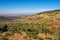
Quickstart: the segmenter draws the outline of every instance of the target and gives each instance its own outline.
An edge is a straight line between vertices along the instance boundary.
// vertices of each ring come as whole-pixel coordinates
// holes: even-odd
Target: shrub
[[[31,38],[37,38],[37,34],[38,34],[36,30],[31,29],[27,29],[27,33],[26,31],[28,37],[29,36]]]
[[[8,26],[7,25],[3,25],[5,26],[0,27],[0,31],[3,32],[4,32],[8,31]]]
[[[42,37],[38,37],[38,40],[43,40],[43,38]]]
[[[52,38],[46,37],[47,40],[52,40]]]

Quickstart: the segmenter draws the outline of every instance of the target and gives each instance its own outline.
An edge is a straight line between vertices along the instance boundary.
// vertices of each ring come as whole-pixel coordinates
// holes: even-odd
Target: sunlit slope
[[[21,18],[22,19],[18,19],[11,22],[11,24],[15,24],[16,22],[16,25],[20,23],[24,23],[22,24],[26,23],[24,24],[30,24],[28,25],[33,24],[44,24],[46,26],[51,26],[55,27],[56,26],[60,26],[60,10],[55,10],[53,11],[49,11],[43,12],[33,15]]]
[[[18,38],[19,39],[19,40],[24,40],[24,39],[27,40],[59,40],[60,36],[59,31],[60,33],[60,10],[52,10],[54,11],[49,11],[43,12],[29,16],[24,17],[19,19],[13,20],[11,22],[7,22],[3,23],[0,24],[1,26],[5,24],[8,26],[8,30],[7,34],[9,32],[13,34],[13,35],[10,35],[13,37],[12,40],[16,39],[15,38],[15,37],[12,36],[15,35],[15,33],[19,33],[18,36],[20,33],[21,36]],[[22,38],[20,37],[24,36],[25,33],[25,37],[24,37],[21,39],[20,39],[19,38]],[[9,40],[9,37],[8,38]],[[22,34],[22,33],[23,33],[23,34]]]

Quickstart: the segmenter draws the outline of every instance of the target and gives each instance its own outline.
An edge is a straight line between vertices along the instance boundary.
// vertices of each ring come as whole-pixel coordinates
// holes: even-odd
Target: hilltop
[[[0,23],[0,26],[1,28],[0,28],[0,31],[1,31],[1,36],[0,36],[0,39],[4,40],[7,39],[7,40],[10,40],[11,39],[11,40],[17,40],[18,39],[18,40],[60,40],[60,34],[59,33],[60,33],[60,9],[58,10],[45,11],[45,12],[38,13],[30,16],[23,17],[19,19],[13,20],[9,22],[7,21],[7,22]],[[1,30],[1,29],[3,29]]]

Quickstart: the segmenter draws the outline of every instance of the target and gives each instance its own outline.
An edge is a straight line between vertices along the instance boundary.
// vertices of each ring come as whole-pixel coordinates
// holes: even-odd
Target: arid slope
[[[8,29],[7,29],[8,31],[2,33],[2,36],[1,37],[3,37],[4,36],[4,37],[7,37],[8,40],[17,40],[18,39],[18,40],[59,40],[60,36],[59,32],[60,32],[60,10],[52,10],[52,11],[41,12],[41,13],[35,14],[30,16],[27,16],[20,19],[17,19],[10,22],[7,22],[3,24],[3,23],[0,23],[1,27],[3,28],[3,25],[5,25],[4,28],[5,26],[8,26]],[[3,35],[3,33],[5,33],[5,36]],[[7,35],[7,33],[10,35]],[[19,35],[21,35],[19,36]],[[2,30],[1,30],[2,31]],[[7,36],[6,35],[7,35]],[[2,38],[1,38],[2,39]]]

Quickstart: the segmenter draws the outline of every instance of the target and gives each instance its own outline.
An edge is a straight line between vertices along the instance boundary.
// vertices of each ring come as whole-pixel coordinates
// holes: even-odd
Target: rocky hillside
[[[0,36],[1,34],[0,39],[2,40],[6,40],[4,39],[9,40],[60,40],[60,10],[53,10],[51,11],[47,11],[36,14],[29,16],[24,17],[20,19],[12,20],[14,21],[8,22],[8,21],[4,23],[0,23]]]

